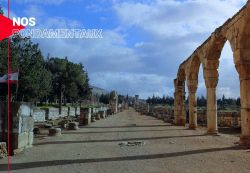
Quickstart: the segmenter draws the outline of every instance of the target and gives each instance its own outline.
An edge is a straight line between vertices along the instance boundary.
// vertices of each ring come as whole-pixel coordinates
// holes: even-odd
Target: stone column
[[[240,88],[241,106],[241,130],[240,145],[247,146],[245,147],[250,148],[250,61],[245,61],[243,62],[238,62],[240,63],[236,64],[237,70],[239,74],[240,78]]]
[[[212,69],[208,70],[205,70],[204,77],[205,75],[205,80],[207,91],[207,123],[208,133],[211,134],[216,134],[218,133],[217,118],[217,102],[216,93],[216,89],[218,82],[218,73],[217,69]]]
[[[216,92],[216,88],[207,88],[207,123],[208,133],[213,134],[214,134],[218,133],[217,120],[217,105]]]
[[[116,91],[112,91],[110,94],[110,102],[112,113],[116,114],[118,111],[118,95]]]
[[[192,129],[196,129],[197,127],[197,99],[196,94],[197,90],[198,80],[188,80],[187,85],[188,85],[189,99],[189,128]]]
[[[175,110],[174,108],[175,114],[174,112],[175,118],[175,124],[178,126],[185,126],[186,122],[186,118],[185,105],[185,83],[184,81],[180,81],[176,80],[174,81],[175,85],[175,89],[174,98],[175,96],[174,104]]]

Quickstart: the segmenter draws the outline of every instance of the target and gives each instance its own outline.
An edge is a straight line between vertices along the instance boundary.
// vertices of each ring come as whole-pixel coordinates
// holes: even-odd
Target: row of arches
[[[203,71],[203,75],[206,87],[207,97],[207,129],[208,133],[218,133],[217,120],[217,108],[216,89],[219,78],[218,69],[220,61],[221,53],[226,41],[230,43],[233,54],[235,67],[239,75],[240,85],[241,108],[242,136],[241,134],[240,144],[245,145],[250,147],[250,2],[248,2],[233,18],[228,20],[224,25],[215,30],[207,40],[199,47],[194,51],[192,55],[179,66],[177,77],[174,81],[175,91],[174,95],[175,99],[175,121],[176,125],[186,125],[185,106],[185,85],[187,85],[189,100],[189,129],[197,129],[197,100],[196,96],[198,85],[198,77],[200,66]]]

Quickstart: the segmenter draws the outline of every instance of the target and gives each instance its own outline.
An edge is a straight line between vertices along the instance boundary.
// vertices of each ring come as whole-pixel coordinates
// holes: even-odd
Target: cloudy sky
[[[74,62],[82,62],[85,66],[89,74],[91,84],[108,90],[115,89],[121,93],[130,95],[139,94],[143,99],[154,94],[160,96],[173,94],[173,80],[176,76],[179,64],[189,56],[216,28],[224,23],[228,18],[233,16],[248,0],[11,0],[11,14],[17,16],[36,17],[37,28],[80,28],[93,29],[91,28],[103,29],[103,39],[42,39],[38,40],[34,39],[34,42],[39,42],[42,52],[46,57],[49,52],[50,56],[64,57],[66,56]],[[217,92],[219,97],[224,94],[228,97],[237,97],[239,94],[239,87],[238,76],[233,64],[232,51],[227,43],[223,50],[219,69],[220,79]],[[200,70],[199,95],[206,95],[204,81],[202,78],[202,70]],[[2,6],[6,9],[7,0],[1,0]]]

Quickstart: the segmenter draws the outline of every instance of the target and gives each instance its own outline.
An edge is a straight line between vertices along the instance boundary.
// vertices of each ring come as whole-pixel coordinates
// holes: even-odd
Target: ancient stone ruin
[[[21,151],[26,148],[32,146],[33,142],[33,136],[34,120],[32,116],[33,112],[32,106],[30,104],[26,103],[11,103],[10,118],[10,142],[11,140],[10,147],[10,154],[14,154]],[[5,142],[7,143],[7,113],[7,108],[6,103],[0,102],[0,140],[1,142]]]
[[[216,29],[206,41],[194,51],[192,55],[180,65],[177,75],[177,77],[174,81],[175,91],[174,98],[175,96],[175,107],[174,111],[175,117],[175,124],[182,126],[186,123],[185,103],[184,105],[185,98],[185,83],[187,84],[189,99],[189,125],[190,129],[196,129],[197,125],[197,102],[196,95],[198,83],[198,76],[200,65],[202,66],[207,92],[207,132],[213,134],[218,132],[216,90],[217,84],[219,79],[218,70],[221,53],[226,41],[229,41],[233,52],[234,61],[236,69],[239,75],[240,82],[241,112],[241,123],[242,133],[240,139],[240,144],[246,146],[250,147],[250,91],[249,93],[250,87],[250,3],[248,2],[237,14],[227,21],[220,27]]]
[[[111,111],[113,114],[118,112],[118,95],[116,91],[112,91],[110,94],[110,101]]]

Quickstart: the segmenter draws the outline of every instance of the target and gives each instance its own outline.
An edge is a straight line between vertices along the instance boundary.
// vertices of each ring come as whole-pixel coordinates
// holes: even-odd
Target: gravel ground
[[[58,137],[39,136],[35,138],[35,143],[33,147],[16,156],[11,157],[11,168],[13,173],[96,173],[196,173],[219,173],[223,172],[230,173],[250,173],[250,150],[239,149],[235,144],[239,139],[238,135],[221,134],[218,136],[209,136],[205,134],[205,129],[199,129],[195,131],[188,130],[183,127],[172,126],[152,117],[140,115],[131,109],[118,114],[96,122],[87,127],[83,127],[76,131],[63,131],[63,135]],[[7,172],[7,160],[3,158],[0,162],[0,172]],[[126,145],[128,141],[132,142],[136,141],[138,145],[133,146],[133,143]]]

